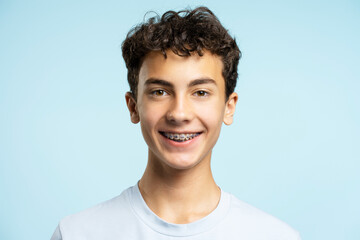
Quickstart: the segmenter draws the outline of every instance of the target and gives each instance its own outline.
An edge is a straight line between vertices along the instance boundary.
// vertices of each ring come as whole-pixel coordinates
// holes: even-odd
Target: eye
[[[151,92],[151,95],[158,97],[163,96],[167,94],[166,91],[159,89],[157,90],[155,90]]]
[[[201,90],[197,91],[194,93],[196,96],[203,97],[207,97],[205,96],[209,95],[209,93],[205,91]]]

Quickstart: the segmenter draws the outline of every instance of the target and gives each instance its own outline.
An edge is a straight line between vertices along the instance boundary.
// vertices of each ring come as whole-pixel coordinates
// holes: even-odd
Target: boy
[[[296,240],[300,239],[298,233],[282,222],[242,202],[219,188],[213,179],[210,167],[211,153],[218,138],[222,124],[231,125],[238,97],[234,90],[237,78],[237,66],[241,53],[235,41],[228,33],[209,9],[203,7],[179,12],[168,11],[160,18],[152,18],[130,32],[122,45],[123,55],[128,71],[128,79],[131,91],[125,96],[132,123],[140,123],[143,136],[148,146],[148,164],[142,177],[136,185],[124,191],[120,196],[77,214],[68,217],[61,221],[52,238],[66,240],[97,239],[227,239]]]

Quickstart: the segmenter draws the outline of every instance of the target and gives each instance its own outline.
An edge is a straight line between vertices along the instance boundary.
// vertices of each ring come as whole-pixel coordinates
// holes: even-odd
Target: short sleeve
[[[59,225],[58,225],[50,240],[62,240],[62,237]]]

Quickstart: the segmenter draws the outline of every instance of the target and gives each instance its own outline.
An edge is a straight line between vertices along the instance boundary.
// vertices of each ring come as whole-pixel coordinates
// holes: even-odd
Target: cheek
[[[148,146],[153,146],[153,132],[155,123],[154,116],[151,114],[147,114],[147,112],[142,112],[142,113],[140,116],[140,121],[141,131],[144,139]]]
[[[145,105],[142,105],[144,106],[140,109],[140,123],[143,130],[144,131],[145,130],[149,131],[153,130],[156,124],[160,121],[162,113],[161,113],[160,109]]]
[[[213,129],[217,128],[217,126],[221,125],[223,121],[224,113],[224,107],[221,105],[215,103],[213,104],[209,104],[206,106],[199,106],[199,108],[197,111],[201,113],[201,118],[204,124]]]

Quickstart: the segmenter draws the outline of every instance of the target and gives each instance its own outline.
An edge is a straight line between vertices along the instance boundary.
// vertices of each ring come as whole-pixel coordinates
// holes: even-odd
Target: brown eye
[[[204,97],[208,95],[209,94],[205,91],[199,90],[201,91],[197,91],[195,94],[200,97]]]
[[[152,95],[157,96],[162,96],[166,95],[166,92],[164,90],[158,89],[160,90],[156,90],[152,92]]]

